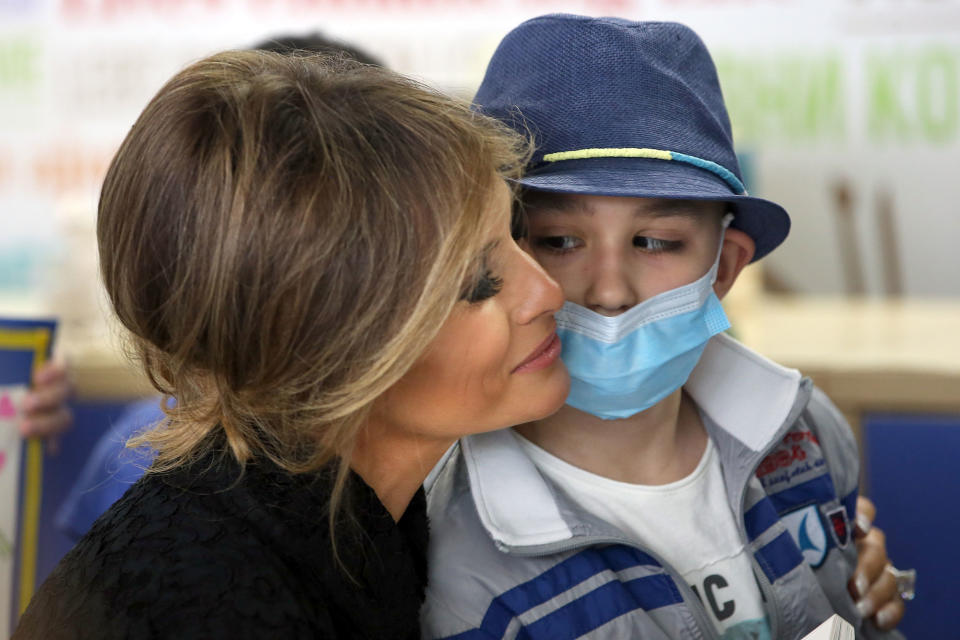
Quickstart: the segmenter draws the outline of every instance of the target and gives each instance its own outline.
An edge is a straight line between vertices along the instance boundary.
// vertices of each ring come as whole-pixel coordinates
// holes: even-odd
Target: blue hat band
[[[746,190],[743,184],[734,173],[717,163],[704,159],[689,155],[671,151],[648,148],[589,148],[576,150],[550,153],[543,155],[544,162],[555,162],[593,158],[634,158],[655,159],[685,163],[710,172],[719,177],[731,188],[736,195],[746,195]]]

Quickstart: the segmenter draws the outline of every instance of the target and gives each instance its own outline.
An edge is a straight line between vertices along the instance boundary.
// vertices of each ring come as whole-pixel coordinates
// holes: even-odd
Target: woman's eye
[[[563,253],[579,248],[583,244],[581,240],[573,236],[543,236],[534,238],[534,246],[554,252]]]
[[[488,268],[467,291],[462,294],[461,299],[471,303],[476,303],[481,302],[498,294],[502,288],[503,284],[503,279],[495,276]]]
[[[670,251],[680,248],[682,242],[676,241],[665,240],[644,236],[637,236],[633,237],[633,246],[646,252],[655,253]]]

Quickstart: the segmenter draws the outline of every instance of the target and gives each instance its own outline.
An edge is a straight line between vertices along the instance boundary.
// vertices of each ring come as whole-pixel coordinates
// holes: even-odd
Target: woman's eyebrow
[[[476,258],[475,262],[478,268],[486,268],[489,263],[491,253],[500,245],[500,239],[494,239],[486,244],[480,251]]]

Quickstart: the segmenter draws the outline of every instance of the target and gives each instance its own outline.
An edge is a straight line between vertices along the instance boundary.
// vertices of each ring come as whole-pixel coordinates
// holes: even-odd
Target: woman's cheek
[[[511,327],[507,312],[499,306],[499,301],[491,300],[493,304],[482,314],[465,343],[471,345],[473,369],[476,374],[474,381],[478,384],[478,389],[486,401],[503,394],[510,381],[512,369],[525,358],[527,354],[513,353],[516,348],[512,343]]]

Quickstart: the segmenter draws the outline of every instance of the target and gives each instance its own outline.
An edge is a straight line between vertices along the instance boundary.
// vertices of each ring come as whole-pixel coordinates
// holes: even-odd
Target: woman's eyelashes
[[[503,284],[503,279],[495,275],[490,266],[491,255],[500,244],[500,240],[494,240],[485,246],[479,257],[476,275],[466,283],[459,299],[472,304],[481,302],[496,295],[501,291]]]
[[[503,284],[503,279],[494,275],[492,271],[485,266],[483,272],[469,288],[462,294],[461,299],[466,301],[472,304],[481,302],[498,294],[502,288]]]

